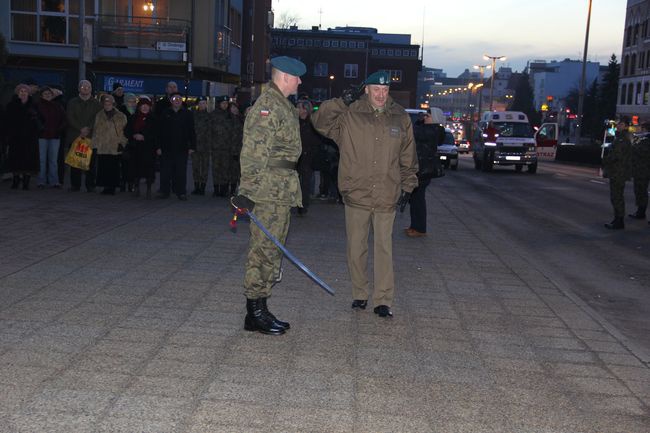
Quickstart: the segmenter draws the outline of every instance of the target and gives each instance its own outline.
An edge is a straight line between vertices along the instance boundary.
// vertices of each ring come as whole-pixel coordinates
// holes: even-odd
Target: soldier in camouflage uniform
[[[235,195],[240,176],[240,169],[239,160],[243,142],[243,120],[239,108],[235,103],[231,103],[229,107],[229,113],[231,117],[230,156],[231,163],[228,172],[228,181],[230,189],[229,193],[231,196]]]
[[[639,219],[645,219],[648,202],[648,189],[650,182],[650,121],[642,125],[644,132],[633,141],[632,148],[632,173],[635,197],[635,201],[637,208],[636,213],[628,215],[632,218]]]
[[[611,223],[604,224],[607,229],[624,229],[625,204],[624,197],[625,182],[630,179],[631,169],[631,144],[629,130],[629,121],[626,119],[621,119],[617,125],[616,138],[612,144],[610,152],[603,158],[603,168],[607,171],[610,182],[610,196],[614,211],[614,218]]]
[[[239,194],[231,200],[236,207],[251,210],[254,206],[256,218],[281,242],[285,243],[289,227],[291,207],[301,206],[301,193],[296,166],[301,150],[298,115],[297,111],[287,98],[290,94],[295,94],[301,81],[299,77],[306,71],[305,64],[295,59],[284,56],[272,59],[272,80],[268,87],[259,97],[245,120],[243,136],[243,145],[240,158],[241,176]],[[287,323],[279,320],[268,311],[267,302],[273,285],[279,278],[282,254],[255,224],[250,224],[250,239],[244,281],[247,310],[244,329],[272,335],[281,335],[291,326]]]
[[[233,162],[230,154],[232,130],[232,123],[228,112],[229,100],[228,96],[223,95],[216,100],[217,106],[213,112],[213,139],[211,148],[212,170],[214,189],[213,197],[227,197],[229,192],[228,173]]]
[[[197,144],[196,150],[192,155],[192,171],[194,183],[194,189],[191,194],[196,195],[204,195],[207,182],[210,157],[210,148],[212,141],[212,115],[207,109],[207,100],[202,96],[198,101],[197,109],[194,113],[194,119]]]

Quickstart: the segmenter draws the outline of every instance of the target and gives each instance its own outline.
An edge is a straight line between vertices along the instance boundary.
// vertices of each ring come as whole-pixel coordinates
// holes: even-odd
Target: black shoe
[[[180,201],[186,201],[188,200],[186,195],[184,194],[178,194],[177,196]]]
[[[607,229],[616,230],[620,229],[624,229],[624,222],[623,217],[616,217],[610,223],[606,223],[605,226]]]
[[[633,214],[631,214],[627,215],[631,218],[636,219],[645,219],[646,217],[646,215],[644,211],[643,213],[638,211],[637,212]]]
[[[393,314],[389,307],[385,305],[380,305],[374,308],[374,313],[379,315],[381,317],[391,317],[394,315]]]
[[[273,321],[273,323],[276,327],[281,328],[285,330],[290,329],[290,324],[287,322],[282,321],[278,319],[268,310],[267,303],[267,298],[260,298],[260,302],[262,303],[262,307],[264,310]]]
[[[354,300],[352,304],[352,309],[365,309],[367,305],[367,300]]]
[[[247,305],[246,303],[247,313],[245,319],[244,329],[248,331],[257,331],[264,334],[271,335],[281,335],[285,333],[285,329],[281,328],[275,324],[273,320],[268,313],[264,310],[261,299],[247,299]]]

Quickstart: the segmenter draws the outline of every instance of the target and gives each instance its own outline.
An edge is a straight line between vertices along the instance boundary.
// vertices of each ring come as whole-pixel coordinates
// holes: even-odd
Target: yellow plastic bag
[[[73,141],[67,154],[65,159],[65,163],[75,168],[87,171],[88,169],[89,171],[92,154],[91,139],[79,137]]]

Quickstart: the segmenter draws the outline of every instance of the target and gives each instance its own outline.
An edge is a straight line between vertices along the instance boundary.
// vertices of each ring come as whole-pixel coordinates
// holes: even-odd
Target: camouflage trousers
[[[614,216],[617,217],[621,217],[621,218],[625,216],[625,204],[624,195],[625,185],[626,181],[621,179],[615,178],[610,178],[610,198],[614,211]]]
[[[210,155],[209,151],[198,151],[198,150],[191,154],[192,165],[192,169],[193,181],[196,183],[207,183],[209,166],[210,160]]]
[[[211,158],[212,160],[212,172],[214,184],[225,184],[234,183],[230,179],[231,166],[236,162],[228,151],[217,151],[213,149]]]
[[[249,247],[245,269],[244,284],[244,293],[247,299],[254,299],[270,296],[272,287],[279,278],[282,258],[282,253],[264,234],[255,223],[250,222],[250,234]],[[280,205],[272,203],[256,203],[254,210],[255,216],[268,230],[274,236],[284,244],[286,240],[290,222],[290,207],[286,205]]]
[[[633,181],[635,198],[635,202],[638,210],[644,212],[647,210],[648,202],[648,188],[650,184],[650,177],[634,177]]]

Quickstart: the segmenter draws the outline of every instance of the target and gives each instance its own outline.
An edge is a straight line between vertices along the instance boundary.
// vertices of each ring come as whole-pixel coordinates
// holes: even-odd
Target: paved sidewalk
[[[479,234],[461,222],[440,225],[425,238],[407,239],[400,230],[408,224],[408,214],[396,217],[394,243],[397,290],[393,320],[379,319],[370,308],[362,312],[352,311],[345,259],[343,207],[315,200],[306,218],[294,217],[287,246],[338,291],[331,298],[286,261],[283,280],[269,302],[273,312],[293,325],[285,336],[273,337],[244,331],[243,265],[247,246],[246,222],[235,235],[228,230],[229,210],[224,199],[190,197],[190,201],[135,199],[124,193],[113,197],[61,191],[9,191],[5,182],[0,190],[0,431],[38,433],[115,432],[257,432],[650,433],[650,369],[591,313],[505,240],[489,233]],[[430,189],[430,220],[456,222],[454,204]]]

